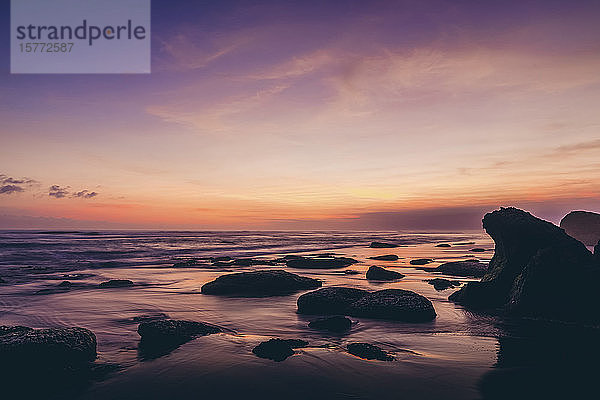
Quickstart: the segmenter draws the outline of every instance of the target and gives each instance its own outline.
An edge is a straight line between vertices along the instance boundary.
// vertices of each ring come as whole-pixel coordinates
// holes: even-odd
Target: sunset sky
[[[152,0],[152,73],[148,75],[10,75],[8,0],[1,5],[0,126],[0,228],[32,228],[291,229],[459,229],[479,226],[483,212],[503,205],[516,205],[556,222],[571,209],[600,210],[600,1],[570,1],[221,1],[199,2]]]

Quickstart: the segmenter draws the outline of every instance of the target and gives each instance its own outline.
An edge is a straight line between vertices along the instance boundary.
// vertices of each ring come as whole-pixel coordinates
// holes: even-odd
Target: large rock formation
[[[550,223],[537,218],[526,212],[515,208],[504,208],[485,215],[483,225],[496,244],[495,252],[487,271],[480,282],[472,282],[450,296],[450,300],[474,308],[499,308],[513,314],[570,321],[595,322],[600,321],[595,293],[600,271],[600,266],[595,261],[592,254],[582,243],[568,235],[560,228]]]
[[[564,229],[566,233],[588,246],[595,246],[600,240],[600,214],[591,212],[581,211],[572,211],[563,218],[560,223],[560,227]]]
[[[87,329],[78,327],[62,328],[36,329],[20,326],[0,326],[0,356],[4,364],[24,364],[33,367],[57,365],[55,366],[75,366],[95,361],[97,344],[95,335]]]
[[[396,289],[381,290],[374,292],[368,292],[364,290],[339,287],[330,287],[307,293],[298,298],[298,313],[305,314],[336,314],[378,319],[385,319],[412,322],[420,322],[429,321],[435,318],[436,314],[432,304],[427,298],[411,291]]]
[[[304,277],[282,270],[260,270],[262,271],[247,272],[224,275],[202,286],[201,290],[202,294],[217,295],[244,296],[268,296],[288,294],[302,290],[315,289],[321,286],[321,281],[311,278]]]

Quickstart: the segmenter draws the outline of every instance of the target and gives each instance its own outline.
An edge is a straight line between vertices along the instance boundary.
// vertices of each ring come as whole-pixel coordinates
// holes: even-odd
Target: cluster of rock
[[[385,319],[412,322],[423,322],[433,320],[436,316],[433,305],[427,298],[411,291],[396,289],[389,289],[372,292],[360,289],[343,287],[328,287],[304,294],[299,297],[297,302],[299,314],[319,314],[323,315],[334,314],[379,319]]]
[[[431,284],[436,290],[440,291],[460,286],[462,282],[456,281],[455,281],[439,278],[435,278],[433,279],[427,280],[427,283]]]
[[[469,277],[474,277],[479,278],[484,276],[487,270],[488,266],[487,264],[481,263],[478,261],[472,261],[469,260],[465,261],[456,261],[444,263],[432,270],[435,272],[439,272],[446,275]]]
[[[480,282],[471,282],[450,296],[450,300],[472,308],[501,309],[512,314],[570,321],[596,323],[600,322],[600,311],[597,306],[596,289],[600,274],[600,264],[582,242],[566,234],[564,230],[550,223],[537,218],[526,212],[515,208],[504,208],[485,215],[482,225],[495,242],[495,253],[486,272]],[[557,283],[564,275],[577,278],[576,282],[565,281],[555,290]]]

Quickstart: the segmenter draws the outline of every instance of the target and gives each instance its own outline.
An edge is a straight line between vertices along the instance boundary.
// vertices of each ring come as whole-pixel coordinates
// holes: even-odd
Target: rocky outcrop
[[[438,291],[447,290],[445,289],[456,287],[461,285],[462,284],[458,281],[453,281],[445,279],[437,278],[428,280],[426,282],[434,286],[434,288]]]
[[[474,277],[479,278],[484,276],[488,268],[487,264],[481,263],[478,261],[455,261],[442,264],[433,270],[433,271],[442,273],[446,275],[458,276],[467,277]]]
[[[366,274],[366,278],[370,280],[378,280],[387,281],[396,280],[400,279],[404,277],[404,275],[395,271],[391,271],[377,266],[371,266]]]
[[[211,295],[221,295],[258,297],[280,295],[293,293],[302,290],[315,289],[321,286],[321,281],[311,278],[304,277],[282,270],[260,270],[262,271],[247,272],[230,274],[221,276],[214,280],[203,285],[201,289],[201,293]]]
[[[30,365],[34,367],[45,366],[76,366],[85,364],[95,360],[97,343],[94,333],[87,329],[78,327],[62,328],[34,329],[22,326],[0,326],[0,355],[3,364],[7,365],[11,364]]]
[[[379,242],[375,241],[371,243],[369,247],[374,248],[393,248],[400,247],[396,244],[383,242]]]
[[[446,248],[450,248],[451,246],[452,245],[445,243],[441,243],[443,244],[438,244],[434,247]]]
[[[318,319],[310,322],[309,327],[314,329],[321,330],[325,330],[335,332],[343,332],[348,330],[351,328],[352,322],[349,318],[342,316],[332,316]]]
[[[449,299],[472,308],[499,308],[511,314],[569,321],[599,323],[600,319],[595,292],[600,273],[600,265],[596,264],[590,251],[579,241],[566,234],[562,229],[550,223],[537,218],[526,212],[515,208],[504,208],[485,215],[482,225],[495,242],[495,253],[485,274],[480,282],[471,282],[452,295]]]
[[[328,256],[308,257],[299,256],[287,259],[285,262],[287,267],[291,268],[306,269],[327,269],[344,268],[349,266],[358,262],[357,260],[345,257]]]
[[[98,285],[101,288],[115,288],[130,287],[134,285],[134,284],[131,280],[115,279],[103,282]]]
[[[600,240],[600,214],[586,211],[572,211],[563,218],[560,223],[560,227],[564,229],[566,233],[588,246],[595,246]]]
[[[369,259],[381,261],[396,261],[400,258],[396,255],[383,255],[379,256],[369,257]]]
[[[347,349],[349,353],[358,357],[369,360],[392,361],[394,358],[389,354],[377,346],[371,344],[365,343],[351,343],[347,345]]]
[[[390,289],[371,292],[359,289],[339,287],[330,287],[307,293],[298,298],[298,314],[338,314],[369,318],[394,320],[412,322],[422,322],[434,319],[436,314],[432,304],[428,299],[416,293],[410,291],[397,289]]]
[[[294,349],[297,348],[307,347],[308,342],[298,339],[272,339],[261,343],[252,350],[253,353],[259,357],[268,359],[279,362],[284,360],[294,354]]]

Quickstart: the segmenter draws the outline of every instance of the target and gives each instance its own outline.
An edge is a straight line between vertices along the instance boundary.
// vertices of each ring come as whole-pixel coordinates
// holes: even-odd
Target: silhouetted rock
[[[460,286],[461,283],[457,281],[453,281],[445,279],[440,278],[437,278],[433,279],[427,280],[427,283],[433,285],[435,289],[439,291],[444,290],[458,286]]]
[[[487,250],[483,248],[473,248],[468,251],[475,252],[484,252]]]
[[[357,260],[345,257],[326,256],[324,257],[299,257],[286,260],[286,267],[302,269],[331,269],[347,267],[358,262]]]
[[[360,274],[360,272],[355,270],[344,270],[343,272],[347,275],[355,275]]]
[[[189,259],[185,260],[179,261],[173,264],[172,267],[176,268],[180,268],[195,267],[201,265],[202,265],[201,261],[197,259],[193,258]]]
[[[452,295],[451,300],[473,308],[500,308],[512,314],[570,321],[579,321],[596,323],[600,321],[600,314],[597,307],[596,286],[600,276],[600,265],[595,264],[592,253],[582,243],[568,235],[560,228],[550,223],[537,218],[526,212],[513,208],[504,208],[485,215],[483,225],[496,244],[495,252],[488,269],[480,282],[471,282]],[[564,275],[576,277],[577,283],[566,283],[556,287],[557,279]]]
[[[215,295],[254,296],[269,296],[287,294],[302,290],[313,289],[317,288],[321,286],[321,281],[311,278],[304,277],[282,270],[260,270],[262,271],[247,272],[230,274],[221,276],[214,280],[203,285],[200,291],[204,294]]]
[[[402,279],[404,275],[395,271],[391,271],[377,266],[371,266],[366,274],[366,278],[370,280],[385,280],[383,281]]]
[[[399,259],[400,258],[396,255],[383,255],[379,256],[370,257],[368,258],[374,260],[387,261],[395,261]]]
[[[211,256],[210,261],[214,263],[219,262],[229,262],[234,260],[231,257],[227,256],[220,256],[218,257],[212,257]]]
[[[452,246],[451,245],[446,243],[441,243],[443,244],[438,244],[434,247],[448,248]]]
[[[295,353],[293,349],[298,348],[306,347],[309,342],[297,339],[271,339],[261,343],[254,348],[252,352],[259,357],[273,360],[279,362],[284,360]]]
[[[339,287],[330,287],[307,293],[298,298],[298,313],[305,314],[337,314],[379,319],[385,319],[415,322],[429,321],[435,318],[436,314],[432,304],[428,299],[416,293],[410,291],[397,289],[390,289],[371,292],[359,289]]]
[[[189,341],[198,336],[203,336],[222,332],[221,328],[202,322],[182,320],[162,319],[145,321],[139,324],[137,331],[141,338],[138,349],[139,356],[141,360],[151,360],[165,355],[176,349],[182,344]]]
[[[35,368],[41,365],[75,366],[91,362],[96,358],[96,336],[87,329],[78,327],[62,328],[36,329],[20,326],[0,326],[0,356],[4,364],[15,363],[25,365],[34,364]]]
[[[433,270],[436,272],[440,272],[446,275],[458,276],[471,277],[482,277],[486,272],[488,267],[487,264],[482,263],[475,261],[467,260],[469,261],[455,261],[442,264]]]
[[[347,349],[349,353],[358,357],[370,360],[390,361],[394,359],[392,356],[387,353],[377,346],[366,343],[351,343],[347,345]]]
[[[410,261],[410,264],[413,265],[425,265],[430,263],[434,261],[433,260],[428,258],[423,258],[419,259],[414,259]]]
[[[197,336],[202,336],[221,332],[221,328],[202,322],[189,321],[185,320],[160,319],[143,322],[139,324],[137,331],[143,341],[147,343],[156,343],[158,344],[166,342],[185,342]]]
[[[435,318],[436,314],[433,305],[428,299],[423,296],[411,291],[398,289],[387,289],[370,293],[358,300],[352,303],[349,309],[348,315],[362,317],[381,319],[386,319],[410,322],[420,322],[429,321]]]
[[[342,316],[332,316],[330,317],[320,318],[309,323],[309,327],[320,330],[326,330],[334,332],[343,332],[349,330],[351,326],[352,322],[349,318]]]
[[[246,258],[242,258],[240,259],[236,259],[233,261],[233,265],[245,266],[262,265],[275,265],[274,261],[261,259]]]
[[[369,247],[374,248],[393,248],[400,247],[396,244],[388,243],[374,241],[373,243],[372,241]]]
[[[564,229],[566,233],[585,244],[585,245],[592,246],[600,241],[600,214],[586,211],[572,211],[563,218],[560,223],[560,227]]]
[[[99,286],[101,288],[115,288],[130,287],[134,285],[134,284],[131,280],[115,279],[116,280],[111,280],[100,283]]]
[[[74,284],[69,281],[62,281],[58,286],[58,287],[65,288],[71,288],[73,285]]]
[[[353,302],[363,297],[370,292],[361,289],[342,287],[328,287],[301,295],[297,301],[298,309],[298,313],[303,314],[345,314],[345,312]]]

